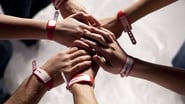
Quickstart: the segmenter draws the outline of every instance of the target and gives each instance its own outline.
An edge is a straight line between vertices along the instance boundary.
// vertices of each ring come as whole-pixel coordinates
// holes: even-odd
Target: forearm
[[[143,17],[150,13],[151,13],[159,9],[172,3],[173,2],[178,1],[176,0],[138,0],[131,5],[126,8],[123,8],[122,11],[124,11],[126,13],[131,24]],[[123,30],[123,27],[120,21],[117,20],[117,13],[114,13],[116,14],[112,16],[107,18],[101,19],[101,22],[103,27],[108,29],[115,34],[118,39],[120,37]]]
[[[25,80],[15,92],[5,103],[6,104],[38,104],[38,103],[44,94],[46,93],[47,89],[45,85],[40,81],[39,81],[37,77],[32,75],[33,76],[31,76]]]
[[[74,104],[87,104],[88,101],[88,104],[98,104],[94,93],[94,83],[93,85],[94,81],[93,83],[89,84],[91,83],[76,83],[72,85],[70,89],[71,89],[71,93],[73,94]],[[96,75],[99,67],[97,64],[93,63],[92,63],[91,67],[87,69],[83,72],[81,73],[86,74],[94,78],[95,78]]]
[[[133,23],[137,20],[152,12],[157,10],[170,4],[178,0],[139,0],[137,1],[127,8],[123,9],[123,12],[124,10],[127,14],[131,23]]]
[[[160,85],[164,87],[172,90],[178,93],[185,95],[185,89],[184,91],[185,86],[185,82],[184,84],[185,78],[185,71],[180,69],[166,66],[154,64],[143,61],[136,59],[135,62],[133,69],[130,75],[134,77],[145,79],[151,81]]]
[[[92,86],[83,84],[74,84],[71,88],[73,96],[74,102],[74,104],[88,104],[86,103],[91,104],[97,104],[97,103],[94,93],[94,88]]]
[[[30,19],[26,19],[20,18],[9,16],[4,15],[0,15],[0,30],[1,28],[0,35],[1,33],[0,38],[1,39],[45,39],[47,38],[47,34],[46,27],[47,21],[36,20]]]

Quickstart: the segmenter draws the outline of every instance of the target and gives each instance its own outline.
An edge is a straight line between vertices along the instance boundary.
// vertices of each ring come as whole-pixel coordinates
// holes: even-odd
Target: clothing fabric
[[[172,61],[172,65],[175,67],[184,68],[185,70],[185,42],[184,42],[181,47]]]
[[[12,55],[13,51],[11,42],[7,40],[1,40],[0,43],[0,78],[2,78],[4,74],[6,67],[7,66],[10,59]]]

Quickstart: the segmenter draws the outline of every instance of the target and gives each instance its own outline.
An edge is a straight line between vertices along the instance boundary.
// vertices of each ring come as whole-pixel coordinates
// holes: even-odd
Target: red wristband
[[[130,39],[132,43],[132,44],[136,44],[136,42],[135,38],[132,33],[131,31],[132,29],[131,23],[130,23],[128,18],[126,14],[127,13],[122,12],[124,11],[119,11],[117,14],[117,18],[121,23],[125,32],[127,32],[127,34],[128,34]]]
[[[94,86],[94,78],[86,74],[79,74],[75,76],[69,81],[69,82],[66,87],[69,91],[70,89],[70,88],[73,84],[78,83],[83,83],[84,82],[89,84],[93,86]]]
[[[125,63],[122,67],[120,71],[121,78],[122,77],[127,77],[130,73],[134,65],[134,59],[129,56],[128,56]]]
[[[53,80],[51,76],[44,70],[38,67],[37,69],[36,66],[36,61],[33,61],[32,63],[33,73],[32,74],[36,76],[41,82],[42,80],[42,84],[43,82],[47,87],[49,91],[53,86]]]
[[[46,29],[48,33],[47,36],[48,39],[51,40],[53,39],[53,35],[56,25],[56,20],[49,20],[47,23]]]

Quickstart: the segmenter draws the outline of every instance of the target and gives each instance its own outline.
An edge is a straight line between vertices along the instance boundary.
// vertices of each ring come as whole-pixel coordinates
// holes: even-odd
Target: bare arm
[[[92,86],[80,84],[74,84],[72,87],[73,93],[72,91],[73,95],[73,98],[75,103],[73,104],[87,104],[88,101],[88,104],[98,104],[95,97],[94,92],[94,88]]]
[[[71,93],[73,94],[74,104],[87,104],[88,101],[88,104],[98,104],[94,93],[94,87],[91,85],[84,83],[83,84],[75,83],[75,84],[71,86]],[[83,72],[82,73],[86,74],[93,77],[94,79],[96,75],[99,67],[98,68],[97,64],[92,64],[92,67],[89,68]]]
[[[45,85],[40,81],[39,81],[37,77],[33,75],[32,75],[24,81],[20,86],[13,94],[7,102],[4,103],[7,104],[38,104],[38,103],[44,94],[46,93],[47,89]]]
[[[74,47],[72,48],[68,48],[70,49],[61,52],[49,59],[44,65],[40,67],[41,69],[39,70],[44,70],[52,79],[52,83],[53,82],[52,86],[55,87],[63,83],[65,83],[64,82],[61,76],[61,71],[69,73],[67,74],[70,75],[74,75],[74,74],[87,68],[91,65],[91,56],[87,54],[88,53],[83,50],[79,50],[78,48]],[[46,92],[49,87],[44,83],[39,78],[41,77],[36,77],[37,75],[33,74],[35,75],[32,75],[24,81],[10,98],[10,99],[7,100],[5,104],[38,104],[38,103],[42,97]],[[40,72],[42,71],[38,71]]]
[[[184,84],[185,76],[185,70],[180,69],[163,65],[155,64],[143,61],[142,60],[133,58],[133,59],[135,62],[133,65],[132,70],[130,76],[131,76],[143,79],[148,80],[164,87],[181,94],[185,95],[185,89],[184,91],[185,83]],[[80,39],[87,44],[91,47],[92,47],[96,50],[97,54],[93,56],[93,59],[101,66],[107,71],[114,74],[120,74],[121,69],[122,69],[125,64],[128,57],[129,57],[120,46],[117,41],[112,38],[112,42],[108,41],[106,41],[106,36],[99,35],[90,33],[91,32],[85,32],[84,34],[85,38]]]
[[[47,37],[47,32],[45,30],[47,21],[41,21],[28,19],[20,18],[9,16],[4,15],[0,14],[0,31],[1,29],[0,33],[1,35],[0,34],[0,39],[46,39]]]
[[[131,5],[127,8],[123,9],[127,14],[131,23],[132,23],[148,14],[154,11],[159,10],[159,9],[168,5],[178,0],[139,0],[137,1]]]
[[[143,17],[150,13],[151,13],[174,2],[178,0],[138,0],[126,8],[122,9],[122,11],[123,11],[127,14],[129,19],[131,23],[133,23]],[[113,16],[102,19],[100,21],[103,27],[106,28],[115,34],[117,38],[120,37],[123,30],[121,22],[117,20],[117,14],[113,15]]]
[[[136,58],[135,63],[133,69],[133,70],[130,75],[134,77],[145,79],[151,81],[164,87],[172,90],[178,93],[185,95],[185,89],[184,91],[185,83],[184,84],[185,77],[185,73],[184,69],[180,69],[172,67],[156,64],[151,63],[147,62],[137,59]]]
[[[127,14],[129,19],[131,23],[133,23],[139,19],[147,15],[148,14],[153,12],[174,2],[178,0],[138,0],[126,8],[121,9]],[[87,12],[84,6],[79,2],[75,0],[67,0],[67,2],[62,4],[60,7],[61,14],[62,14],[64,18],[68,17],[70,15],[78,12],[82,12],[87,13]],[[100,23],[103,25],[101,26],[109,30],[115,34],[117,38],[120,37],[123,30],[121,23],[117,20],[117,14],[114,15],[100,20]]]
[[[21,18],[3,15],[0,15],[0,39],[45,39],[49,38],[47,36],[48,33],[46,29],[47,23],[47,21],[38,20],[28,19]],[[72,46],[72,42],[77,39],[78,39],[82,36],[83,32],[83,29],[91,30],[91,27],[85,24],[78,21],[79,20],[84,20],[91,21],[91,22],[95,21],[94,19],[83,13],[76,13],[67,18],[63,20],[57,21],[55,30],[54,31],[53,36],[53,40],[54,40],[60,43],[68,46]]]

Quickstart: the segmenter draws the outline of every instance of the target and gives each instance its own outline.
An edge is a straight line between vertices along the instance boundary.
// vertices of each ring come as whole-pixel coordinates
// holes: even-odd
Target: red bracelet
[[[131,23],[130,23],[128,18],[126,14],[127,13],[122,12],[124,11],[119,11],[117,14],[117,18],[120,22],[121,20],[121,23],[125,32],[127,32],[127,34],[128,34],[130,39],[132,43],[132,44],[136,44],[136,42],[135,38],[132,33],[131,31],[132,29]]]
[[[46,29],[48,33],[47,36],[48,39],[51,40],[53,39],[53,35],[56,25],[56,20],[49,20],[47,23]]]
[[[129,56],[128,56],[125,63],[122,67],[120,71],[121,78],[122,77],[127,77],[130,73],[134,65],[134,59]]]
[[[61,4],[65,2],[66,1],[68,0],[52,0],[52,2],[56,10],[58,10]]]
[[[53,86],[53,80],[51,76],[44,70],[38,67],[37,69],[36,66],[36,61],[33,61],[32,63],[33,73],[32,74],[36,76],[39,80],[47,86],[48,90],[50,90]]]
[[[82,82],[87,83],[93,86],[94,86],[94,78],[86,74],[79,74],[75,76],[69,81],[69,82],[66,87],[69,91],[70,89],[70,88],[73,84],[78,83],[84,83]]]

